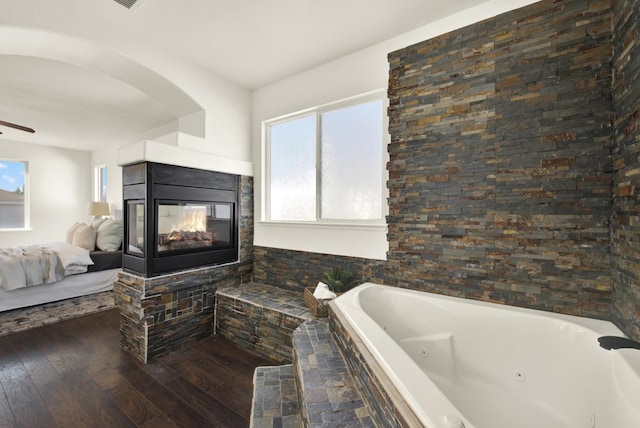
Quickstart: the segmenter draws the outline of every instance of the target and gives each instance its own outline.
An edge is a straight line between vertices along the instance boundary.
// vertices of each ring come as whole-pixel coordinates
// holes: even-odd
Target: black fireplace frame
[[[185,269],[237,262],[239,254],[239,176],[225,173],[150,162],[142,162],[123,167],[123,215],[124,221],[123,270],[147,277],[151,277]],[[158,253],[158,202],[169,200],[194,204],[229,203],[231,207],[231,233],[229,245],[202,248],[164,253]],[[129,214],[130,202],[144,205],[144,250],[142,256],[128,251],[130,235]]]

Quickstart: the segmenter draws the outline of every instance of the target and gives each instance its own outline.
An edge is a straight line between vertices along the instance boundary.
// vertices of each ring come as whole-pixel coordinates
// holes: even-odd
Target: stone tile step
[[[360,394],[344,360],[331,334],[326,320],[312,320],[304,323],[295,330],[293,336],[293,362],[300,403],[300,408],[303,426],[328,428],[347,427],[376,427],[367,410]]]
[[[292,364],[288,365],[257,367],[254,372],[254,385],[252,407],[250,422],[250,428],[300,428],[302,424],[294,375],[294,370]]]

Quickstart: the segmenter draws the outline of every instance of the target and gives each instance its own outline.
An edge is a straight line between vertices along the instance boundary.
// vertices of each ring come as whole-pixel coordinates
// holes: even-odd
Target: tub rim
[[[376,391],[387,400],[394,407],[391,409],[401,423],[401,426],[414,427],[424,426],[416,413],[402,395],[399,390],[379,362],[371,352],[345,315],[341,309],[336,309],[335,299],[329,302],[330,311],[329,315],[330,321],[334,320],[338,322],[348,337],[353,343],[360,358],[370,372],[380,383],[383,390]],[[368,405],[370,411],[375,414],[376,412]],[[355,379],[357,383],[359,379]]]

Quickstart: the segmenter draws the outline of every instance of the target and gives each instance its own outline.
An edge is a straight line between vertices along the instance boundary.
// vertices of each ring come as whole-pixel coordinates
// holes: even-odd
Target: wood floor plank
[[[158,416],[162,416],[162,412],[139,391],[128,382],[123,382],[109,390],[113,400],[124,413],[137,425],[141,425]]]
[[[141,428],[175,428],[180,427],[172,421],[163,416],[159,416],[148,421],[145,424],[141,425]],[[205,425],[181,425],[185,427],[194,426],[207,426]]]
[[[8,402],[5,396],[3,388],[0,385],[0,428],[16,428],[16,423],[14,419]]]
[[[124,377],[147,397],[152,402],[161,409],[164,415],[179,426],[191,427],[207,426],[208,422],[206,418],[191,408],[189,404],[184,402],[182,397],[166,387],[165,384],[159,382],[147,373],[141,370],[131,370],[124,373]]]
[[[261,357],[238,348],[230,342],[219,337],[215,336],[210,336],[200,341],[195,342],[189,346],[198,349],[207,351],[213,348],[215,352],[235,359],[243,363],[251,365],[256,359],[260,359]]]
[[[208,392],[218,387],[224,383],[210,372],[186,360],[178,363],[174,366],[175,370],[179,373],[180,377],[186,379],[197,387],[206,392]]]
[[[116,404],[100,385],[94,382],[92,378],[85,376],[84,378],[73,383],[74,387],[74,392],[80,405],[94,418],[95,422],[93,426],[106,427],[116,427],[120,428],[135,427],[133,422]]]
[[[170,382],[169,388],[180,396],[201,414],[207,418],[209,426],[225,428],[228,427],[239,427],[248,426],[249,414],[240,415],[235,412],[216,400],[210,395],[196,387],[185,379],[177,378]]]
[[[161,360],[157,360],[146,364],[142,363],[138,363],[139,369],[147,373],[155,379],[159,381],[160,383],[165,384],[179,375],[176,371],[171,368]]]
[[[247,409],[251,409],[252,399],[252,389],[248,390],[240,390],[234,385],[226,383],[209,392],[209,394],[218,401],[230,409],[239,414],[244,415]]]
[[[168,427],[247,427],[250,415],[253,371],[257,365],[272,365],[277,364],[240,349],[224,339],[211,337],[187,345],[146,365],[120,348],[119,314],[116,309],[92,315],[6,336],[0,338],[0,428],[63,427]]]
[[[55,426],[55,421],[47,407],[41,398],[35,385],[21,363],[16,363],[10,366],[5,366],[0,372],[0,385],[3,390],[8,404],[11,410],[15,423],[19,427]]]
[[[251,374],[244,372],[240,373],[227,366],[219,364],[211,353],[204,353],[199,350],[194,349],[189,354],[189,361],[193,364],[198,366],[208,371],[223,382],[233,384],[239,388],[244,390],[252,388],[253,380],[252,382],[253,370]],[[168,355],[163,361],[171,367],[179,364],[184,357],[179,357],[176,355]]]
[[[89,414],[79,400],[69,389],[68,385],[62,379],[39,387],[38,389],[41,397],[56,422],[56,426],[96,426],[96,422],[91,414]]]
[[[200,352],[201,353],[206,355],[216,363],[216,365],[230,368],[235,371],[249,375],[252,375],[255,367],[253,364],[244,362],[236,356],[224,351],[224,350],[229,344],[225,345],[220,341],[210,341],[204,342],[201,341],[192,343],[191,348]]]
[[[30,374],[31,378],[36,385],[42,385],[62,379],[49,361],[38,348],[28,331],[23,334],[12,336],[12,351],[15,356],[19,356],[26,371]]]

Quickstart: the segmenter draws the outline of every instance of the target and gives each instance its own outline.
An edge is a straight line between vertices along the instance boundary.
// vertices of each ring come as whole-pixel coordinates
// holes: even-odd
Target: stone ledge
[[[251,282],[237,286],[220,288],[216,295],[215,333],[227,339],[242,348],[254,352],[278,362],[290,363],[292,355],[292,344],[293,331],[302,323],[314,317],[304,305],[302,292],[292,291],[269,285]]]
[[[331,335],[326,321],[313,320],[306,322],[295,330],[293,339],[294,365],[300,403],[303,426],[308,427],[376,427],[367,410],[360,394],[339,349]]]
[[[290,316],[307,320],[314,318],[310,311],[305,306],[303,293],[260,283],[251,282],[237,286],[221,288],[217,289],[217,296],[223,296],[252,305],[258,306]]]
[[[295,382],[293,365],[289,364],[281,366],[257,367],[254,373],[254,385],[250,427],[255,428],[298,428],[302,425]]]

